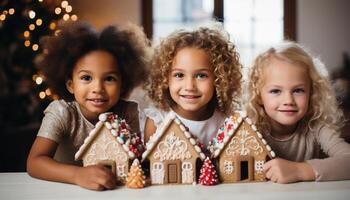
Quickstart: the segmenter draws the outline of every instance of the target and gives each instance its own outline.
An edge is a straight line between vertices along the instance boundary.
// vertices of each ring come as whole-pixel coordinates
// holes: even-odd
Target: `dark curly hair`
[[[155,102],[156,106],[162,109],[168,110],[174,103],[170,96],[168,80],[174,58],[178,51],[186,47],[192,47],[204,50],[210,56],[210,65],[214,72],[215,78],[215,89],[214,106],[220,111],[226,114],[230,114],[234,109],[239,107],[240,100],[241,82],[242,75],[241,70],[242,67],[239,61],[239,57],[234,44],[230,42],[228,33],[223,30],[222,26],[217,26],[220,28],[211,28],[201,27],[193,31],[179,30],[174,32],[164,39],[156,49],[153,56],[150,75],[144,87],[148,90],[149,97]]]
[[[73,95],[69,93],[65,86],[66,81],[72,79],[73,68],[79,59],[92,51],[101,50],[108,52],[115,58],[122,76],[122,81],[121,98],[126,98],[133,88],[140,84],[144,78],[147,72],[146,67],[149,60],[149,56],[150,44],[142,30],[135,25],[115,26],[109,26],[105,28],[100,32],[96,31],[91,25],[85,22],[79,21],[62,24],[54,35],[43,38],[41,42],[44,51],[36,59],[36,64],[39,69],[42,70],[48,82],[54,93],[58,95],[62,98],[70,101],[74,99]]]

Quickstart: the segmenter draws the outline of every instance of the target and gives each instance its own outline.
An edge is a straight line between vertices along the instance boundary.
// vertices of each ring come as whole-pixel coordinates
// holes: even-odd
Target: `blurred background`
[[[46,35],[55,33],[58,20],[84,20],[89,22],[99,29],[110,24],[134,23],[143,26],[145,33],[155,43],[175,29],[184,28],[189,28],[208,24],[214,20],[221,21],[228,32],[232,41],[237,45],[245,71],[249,68],[253,58],[263,49],[284,39],[295,40],[306,47],[323,61],[329,70],[333,85],[346,116],[350,117],[350,62],[349,58],[350,48],[350,1],[346,0],[68,0],[0,0],[0,155],[0,172],[8,172],[25,171],[25,164],[27,155],[41,122],[43,111],[50,102],[58,97],[51,93],[50,89],[40,71],[34,66],[33,61],[36,55],[42,51],[39,42],[40,38]],[[350,126],[348,122],[342,133],[349,143],[350,137]],[[143,97],[136,95],[143,93],[133,92],[130,98],[136,100]]]

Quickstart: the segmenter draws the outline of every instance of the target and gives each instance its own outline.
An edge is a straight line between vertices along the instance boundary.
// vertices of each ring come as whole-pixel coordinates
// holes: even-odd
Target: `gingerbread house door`
[[[169,161],[165,163],[166,169],[166,171],[165,182],[169,184],[177,184],[181,183],[181,178],[180,173],[181,175],[181,170],[180,166],[181,162],[180,160],[177,160],[173,161]]]
[[[254,160],[252,156],[238,156],[240,157],[236,157],[235,164],[237,170],[235,172],[236,180],[239,181],[253,181],[254,177]]]

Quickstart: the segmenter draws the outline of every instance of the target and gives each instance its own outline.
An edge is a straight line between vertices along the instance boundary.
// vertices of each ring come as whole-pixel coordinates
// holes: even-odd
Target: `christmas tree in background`
[[[200,171],[200,175],[199,180],[200,184],[209,186],[214,185],[216,185],[218,182],[218,176],[214,166],[211,160],[207,157],[205,160],[203,165]]]
[[[39,41],[41,37],[51,34],[55,31],[59,20],[77,20],[77,16],[73,14],[72,7],[68,1],[54,0],[2,0],[0,4],[0,128],[22,127],[40,121],[42,117],[42,112],[50,102],[57,97],[53,95],[45,82],[45,79],[34,65],[35,56],[42,51]]]
[[[137,189],[139,188],[143,188],[145,185],[145,176],[141,166],[138,160],[139,159],[135,159],[131,167],[126,180],[126,186],[129,188]]]

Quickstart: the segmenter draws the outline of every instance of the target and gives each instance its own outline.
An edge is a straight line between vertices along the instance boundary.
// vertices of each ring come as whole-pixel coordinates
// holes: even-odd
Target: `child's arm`
[[[82,167],[71,165],[61,163],[54,160],[53,157],[57,148],[58,144],[50,139],[44,138],[39,136],[36,139],[32,147],[27,160],[27,171],[30,176],[51,181],[63,182],[67,183],[76,184],[84,188],[95,190],[112,189],[116,187],[116,183],[115,175],[111,171],[106,168],[102,166],[96,166]]]
[[[153,120],[147,117],[146,119],[144,133],[144,143],[147,143],[150,138],[156,131],[157,127],[155,125]]]
[[[264,172],[267,179],[271,180],[272,182],[281,183],[291,183],[301,181],[308,181],[315,180],[315,174],[311,165],[305,162],[294,162],[279,158],[278,158],[271,160],[264,164],[263,169]]]

